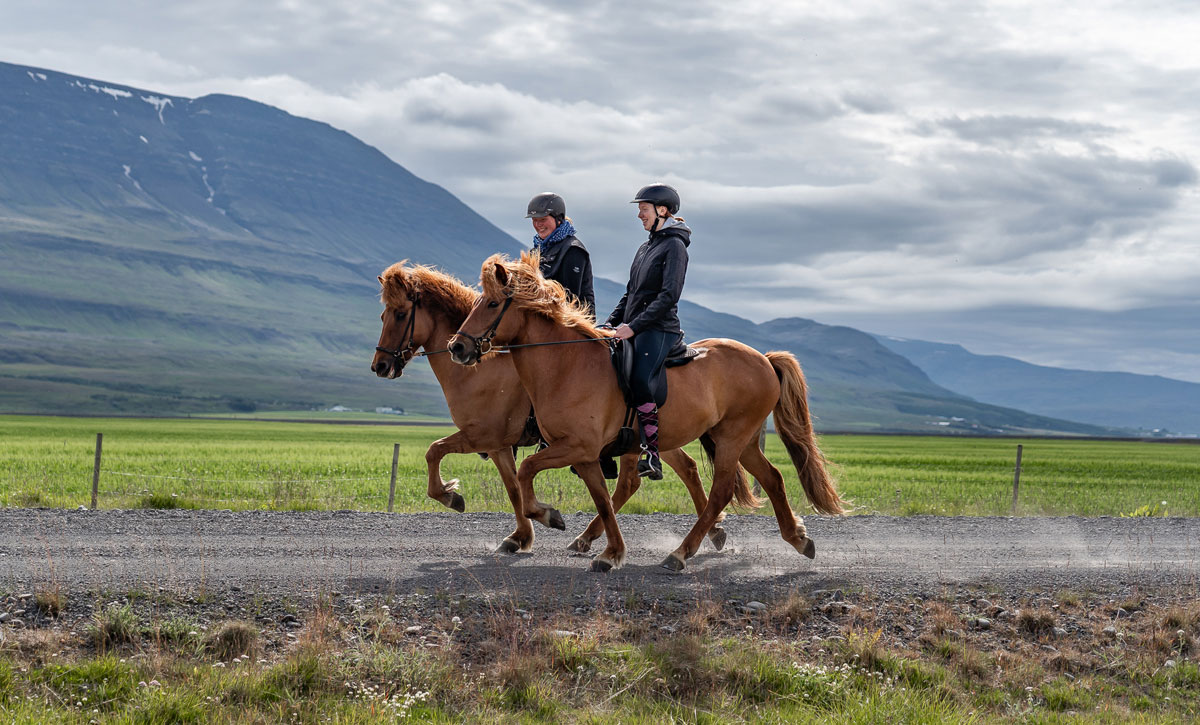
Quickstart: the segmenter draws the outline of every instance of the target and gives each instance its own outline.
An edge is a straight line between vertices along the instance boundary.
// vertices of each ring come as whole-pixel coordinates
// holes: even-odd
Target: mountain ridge
[[[1007,356],[974,354],[961,345],[875,335],[881,343],[913,361],[940,385],[983,402],[1016,407],[1043,415],[1066,418],[1096,425],[1138,428],[1154,434],[1177,433],[1200,436],[1200,384],[1160,376],[1120,372],[1091,371],[1038,365]]]
[[[219,93],[192,99],[0,62],[0,235],[0,252],[6,260],[0,279],[0,410],[46,412],[190,412],[346,404],[356,407],[393,406],[423,412],[443,411],[445,405],[427,367],[416,364],[401,382],[373,379],[367,366],[378,335],[377,273],[400,258],[436,265],[460,278],[475,281],[482,259],[497,251],[514,256],[524,247],[439,186],[426,182],[345,131],[247,99]],[[865,333],[796,319],[760,324],[683,301],[679,308],[690,337],[731,336],[762,350],[783,348],[797,353],[809,377],[814,408],[826,426],[872,430],[925,430],[955,419],[952,430],[1001,432],[1046,431],[1096,435],[1108,430],[981,404],[949,391]],[[609,280],[597,279],[598,304],[614,304],[623,287]]]

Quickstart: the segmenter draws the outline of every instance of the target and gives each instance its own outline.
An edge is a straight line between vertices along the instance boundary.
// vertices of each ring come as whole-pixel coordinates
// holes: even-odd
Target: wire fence
[[[377,473],[369,475],[275,475],[239,478],[218,475],[153,473],[109,468],[105,464],[102,434],[97,434],[90,492],[90,508],[129,506],[140,508],[246,508],[277,510],[312,510],[349,509],[394,511],[397,486],[401,488],[405,509],[440,508],[440,504],[426,497],[428,475],[401,475],[399,468],[400,443],[393,444],[391,470],[380,467]],[[8,494],[6,503],[19,506],[54,505],[89,507],[87,484],[48,478],[39,485]],[[508,498],[494,469],[487,475],[487,469],[476,464],[469,469],[484,475],[474,477],[484,498],[480,503],[506,505]]]

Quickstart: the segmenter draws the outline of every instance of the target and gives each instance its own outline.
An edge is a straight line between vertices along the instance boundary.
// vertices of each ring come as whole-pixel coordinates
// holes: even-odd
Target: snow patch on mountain
[[[158,114],[161,123],[165,124],[163,113],[166,106],[173,106],[171,99],[154,96],[141,96],[141,100],[153,106],[157,109]]]
[[[93,83],[86,84],[79,80],[75,80],[73,84],[68,84],[82,89],[111,96],[115,100],[131,98],[133,94],[129,91],[124,90],[107,86],[98,86]]]
[[[131,172],[131,166],[127,165],[122,165],[124,170],[124,175],[131,180],[137,190],[144,193],[144,191],[137,180],[132,177]]]

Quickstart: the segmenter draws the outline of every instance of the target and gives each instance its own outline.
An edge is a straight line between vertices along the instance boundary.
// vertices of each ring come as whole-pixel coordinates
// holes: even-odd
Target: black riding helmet
[[[543,192],[533,197],[528,203],[526,218],[542,218],[551,215],[560,221],[566,216],[566,208],[564,199],[556,193],[550,192]]]
[[[680,197],[677,191],[672,186],[662,183],[654,183],[641,188],[630,203],[648,202],[655,206],[666,206],[669,214],[674,216],[680,209]]]

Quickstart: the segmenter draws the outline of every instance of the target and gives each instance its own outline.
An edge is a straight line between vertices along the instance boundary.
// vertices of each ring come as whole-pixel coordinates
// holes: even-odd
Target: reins
[[[590,342],[603,342],[611,344],[619,338],[612,337],[600,337],[598,338],[588,338],[575,340],[557,341],[518,344],[514,345],[502,345],[494,346],[490,349],[497,351],[506,352],[513,349],[540,346],[559,345]]]
[[[455,334],[471,339],[481,357],[491,351],[502,353],[521,348],[591,342],[604,342],[611,345],[619,338],[604,337],[507,345],[492,345],[492,340],[505,314],[512,303],[513,297],[507,296],[497,317],[489,327],[479,336],[473,336],[459,329]],[[405,345],[392,349],[376,346],[376,350],[392,356],[402,368],[406,363],[402,355],[409,352],[410,358],[425,357],[450,352],[449,348],[432,351],[414,351],[416,309],[419,305],[419,299],[413,298],[413,309],[410,314],[405,335],[409,342]]]

